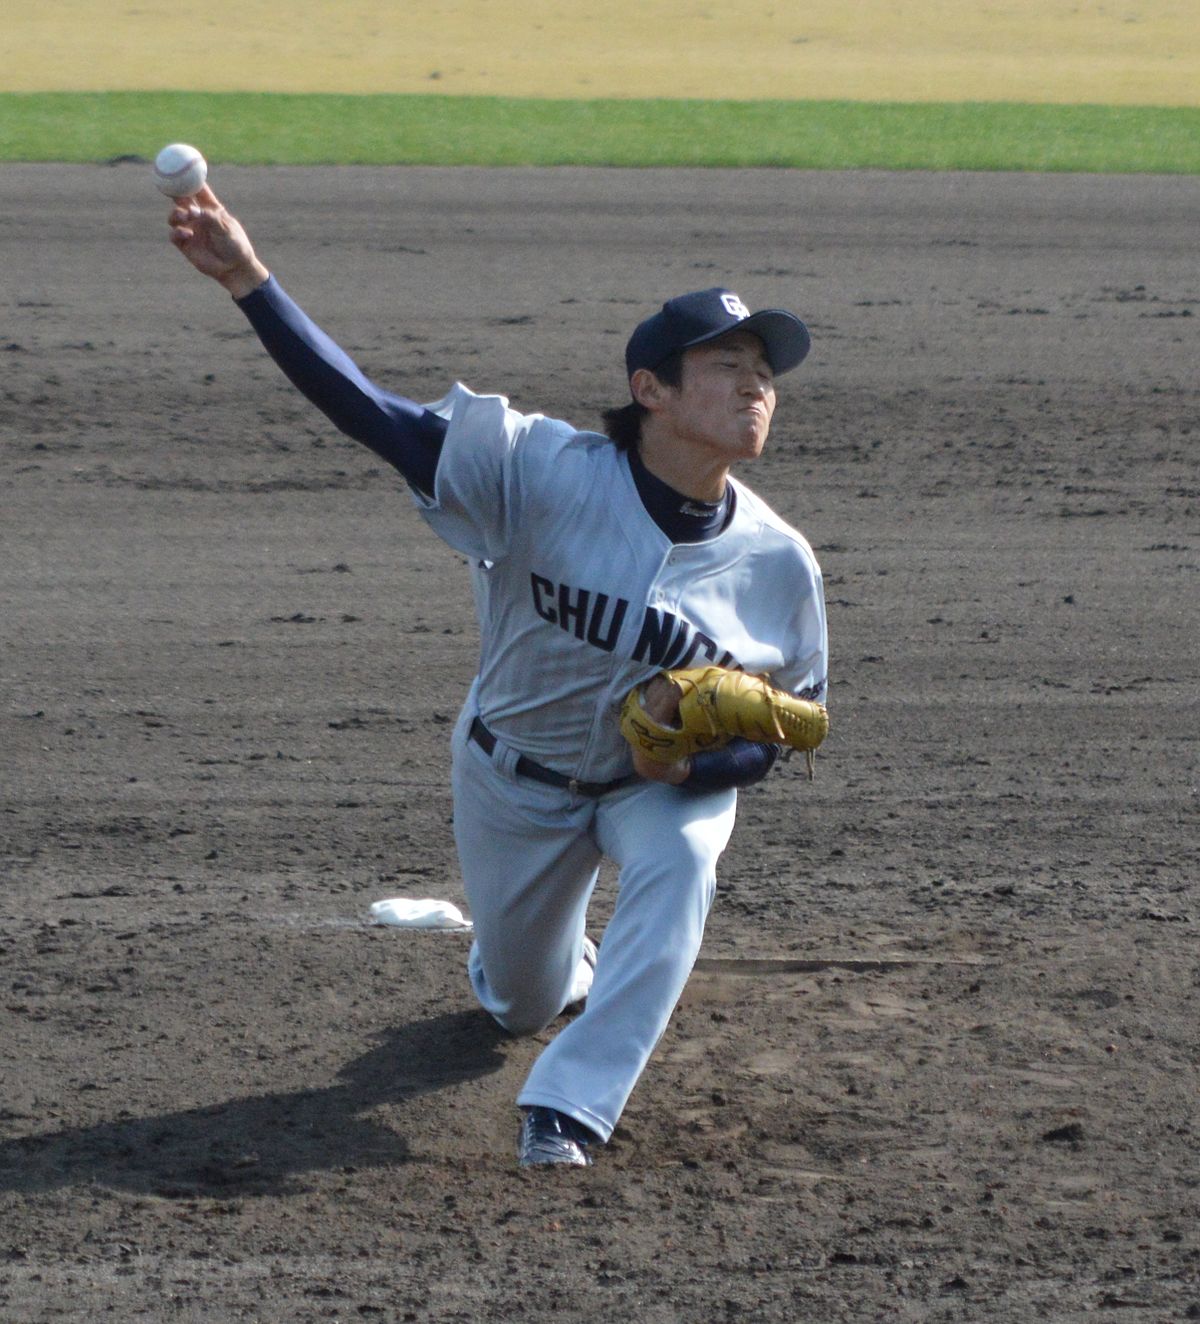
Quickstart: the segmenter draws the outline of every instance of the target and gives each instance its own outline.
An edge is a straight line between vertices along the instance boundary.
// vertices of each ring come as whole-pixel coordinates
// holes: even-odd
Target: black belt
[[[598,797],[632,783],[636,777],[630,775],[607,782],[587,782],[576,779],[547,768],[520,754],[515,765],[517,774],[545,784],[569,790],[573,793],[589,797]],[[490,756],[496,746],[496,737],[489,731],[480,718],[476,717],[470,727],[470,737]]]

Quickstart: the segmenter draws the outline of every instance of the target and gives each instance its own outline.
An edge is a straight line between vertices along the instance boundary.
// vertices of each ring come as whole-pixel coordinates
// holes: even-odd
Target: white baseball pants
[[[603,856],[619,868],[619,897],[600,946],[594,981],[583,1012],[563,1028],[539,1056],[517,1099],[518,1104],[550,1106],[576,1119],[607,1141],[648,1059],[664,1031],[695,963],[715,889],[715,866],[731,835],[736,809],[735,790],[697,793],[642,780],[598,798],[583,797],[514,774],[515,753],[500,740],[490,756],[467,737],[472,710],[459,720],[453,743],[454,826],[465,889],[475,929],[468,972],[480,1004],[513,1034],[536,1033],[555,1019],[565,1006],[582,952],[587,908]]]

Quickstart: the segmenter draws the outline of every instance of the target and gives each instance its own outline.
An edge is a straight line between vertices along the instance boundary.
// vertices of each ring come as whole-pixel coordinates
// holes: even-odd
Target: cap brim
[[[777,308],[757,312],[731,326],[688,342],[687,348],[714,340],[737,331],[747,331],[761,338],[773,372],[778,376],[799,366],[810,350],[811,339],[806,325],[792,313]]]

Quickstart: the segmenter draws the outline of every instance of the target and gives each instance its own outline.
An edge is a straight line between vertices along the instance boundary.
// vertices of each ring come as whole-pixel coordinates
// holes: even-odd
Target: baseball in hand
[[[195,147],[180,142],[163,147],[155,159],[153,173],[156,186],[165,195],[175,198],[193,195],[204,185],[207,175],[207,164],[203,156]]]

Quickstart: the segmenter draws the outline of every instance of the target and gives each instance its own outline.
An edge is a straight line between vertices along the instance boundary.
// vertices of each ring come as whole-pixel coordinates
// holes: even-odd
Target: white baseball
[[[153,169],[155,184],[162,193],[175,198],[192,195],[205,184],[207,173],[207,164],[203,156],[195,147],[181,143],[174,143],[164,147],[157,155]]]

